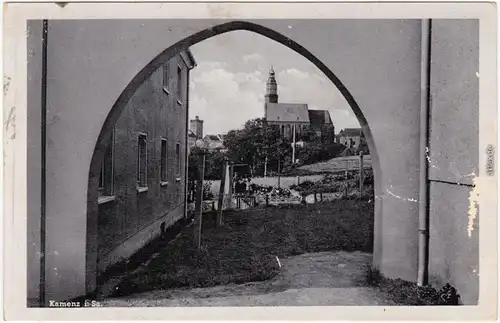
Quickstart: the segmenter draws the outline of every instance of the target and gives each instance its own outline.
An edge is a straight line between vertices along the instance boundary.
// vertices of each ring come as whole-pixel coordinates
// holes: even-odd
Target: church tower
[[[200,120],[198,116],[196,116],[194,120],[190,120],[190,129],[194,134],[196,136],[196,140],[198,139],[202,139],[203,137],[203,120]]]
[[[267,103],[278,103],[277,84],[275,77],[275,73],[273,68],[271,67],[269,74],[268,80],[266,84],[266,88],[265,101]]]

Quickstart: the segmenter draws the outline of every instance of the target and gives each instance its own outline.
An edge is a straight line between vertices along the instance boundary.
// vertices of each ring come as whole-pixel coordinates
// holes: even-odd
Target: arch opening
[[[351,108],[361,127],[371,155],[374,180],[375,197],[380,189],[377,185],[380,181],[381,174],[377,152],[370,128],[365,117],[353,96],[347,88],[335,74],[318,58],[302,46],[284,35],[266,27],[251,22],[241,21],[231,21],[214,26],[196,33],[180,41],[166,49],[158,55],[141,70],[131,81],[120,95],[111,109],[101,129],[92,157],[89,170],[89,179],[87,195],[87,221],[86,284],[87,292],[92,292],[96,286],[96,277],[98,273],[96,265],[97,261],[98,237],[98,207],[96,191],[99,186],[101,166],[107,154],[106,150],[107,144],[113,135],[113,129],[124,109],[140,86],[144,82],[167,61],[182,51],[202,41],[215,36],[237,30],[243,30],[250,31],[278,42],[302,56],[318,68],[333,84],[338,90]],[[381,214],[382,199],[375,199],[375,217]],[[374,246],[374,253],[381,253]],[[378,233],[375,225],[374,234]]]

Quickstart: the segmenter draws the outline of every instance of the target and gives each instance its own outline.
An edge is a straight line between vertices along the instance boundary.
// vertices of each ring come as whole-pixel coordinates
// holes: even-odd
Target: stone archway
[[[381,172],[378,155],[369,125],[361,109],[351,93],[336,75],[324,63],[308,50],[293,40],[271,29],[255,23],[243,21],[231,21],[208,28],[194,34],[174,44],[163,51],[144,67],[140,71],[128,84],[116,101],[109,113],[99,134],[91,160],[88,179],[87,200],[86,260],[86,292],[95,290],[97,269],[96,267],[98,238],[97,229],[98,207],[96,195],[101,164],[104,157],[105,145],[111,133],[123,110],[136,90],[148,77],[171,57],[183,50],[206,39],[225,33],[238,30],[244,30],[254,32],[278,42],[298,53],[320,69],[339,91],[348,103],[360,123],[368,145],[371,155],[375,181],[375,195],[379,196],[381,188],[379,187]],[[382,213],[382,199],[375,199],[375,224]],[[375,246],[374,253],[381,253]],[[375,235],[377,235],[377,225],[375,225]]]

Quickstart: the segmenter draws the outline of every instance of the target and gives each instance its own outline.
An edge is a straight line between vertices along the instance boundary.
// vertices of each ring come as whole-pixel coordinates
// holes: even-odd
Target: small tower
[[[269,77],[266,86],[265,102],[268,103],[278,103],[277,84],[275,77],[275,73],[273,68],[271,65],[271,68],[269,72]]]
[[[203,137],[203,120],[200,120],[198,116],[196,116],[194,120],[190,120],[190,130],[195,134],[196,138],[196,140],[204,138]]]

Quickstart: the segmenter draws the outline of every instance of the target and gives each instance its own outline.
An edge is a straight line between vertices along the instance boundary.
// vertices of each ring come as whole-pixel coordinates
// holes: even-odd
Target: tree
[[[221,179],[223,168],[224,163],[224,159],[226,155],[222,150],[216,150],[212,151],[205,152],[205,169],[204,180],[217,180]],[[197,175],[197,159],[198,161],[199,148],[193,147],[191,152],[190,152],[188,164],[188,180],[195,180]]]
[[[270,172],[277,171],[278,165],[278,158],[285,159],[288,155],[291,156],[291,147],[289,142],[281,138],[278,128],[270,125],[263,118],[258,118],[247,121],[242,129],[234,130],[229,131],[224,140],[224,145],[227,149],[227,154],[231,162],[248,164],[251,170],[254,175],[263,175],[265,161],[267,156],[267,170]]]

